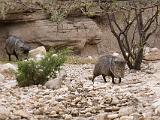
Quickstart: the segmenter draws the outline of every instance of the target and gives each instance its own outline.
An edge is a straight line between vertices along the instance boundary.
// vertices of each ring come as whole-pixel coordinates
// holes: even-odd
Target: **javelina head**
[[[27,59],[28,57],[28,55],[30,50],[30,46],[29,46],[26,44],[22,44],[18,46],[20,47],[17,48],[17,54],[18,52],[19,56],[21,56],[21,58]]]
[[[30,46],[29,46],[25,44],[24,44],[23,48],[22,46],[23,52],[24,54],[28,54],[30,50]]]
[[[124,77],[125,68],[126,62],[123,58],[118,57],[114,57],[111,64],[111,70],[115,77],[122,78]]]

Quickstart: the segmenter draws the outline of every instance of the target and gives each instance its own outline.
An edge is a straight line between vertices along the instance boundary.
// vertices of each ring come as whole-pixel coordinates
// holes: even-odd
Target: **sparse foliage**
[[[87,0],[83,1],[79,0],[69,0],[65,1],[57,0],[23,0],[0,0],[0,16],[2,16],[5,20],[5,15],[9,12],[22,10],[23,11],[31,11],[35,9],[34,6],[38,6],[42,9],[49,15],[49,19],[52,21],[57,23],[58,24],[62,22],[66,17],[74,11],[78,10],[80,11],[82,15],[89,16],[93,16],[95,13],[92,11],[89,10],[93,8],[94,7],[96,7],[96,3],[91,0]]]
[[[81,11],[82,15],[90,16],[94,14],[93,12],[90,12],[90,9],[96,5],[92,0],[87,0],[83,1],[79,0],[75,0],[63,1],[64,2],[57,0],[44,0],[44,2],[42,3],[38,3],[40,7],[41,6],[50,16],[50,20],[54,22],[57,22],[57,24],[61,23],[69,14],[72,14],[70,13],[77,10]]]

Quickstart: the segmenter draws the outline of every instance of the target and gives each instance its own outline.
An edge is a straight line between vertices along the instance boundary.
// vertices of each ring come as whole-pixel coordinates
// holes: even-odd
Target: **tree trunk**
[[[141,69],[141,65],[143,58],[143,48],[140,48],[139,52],[138,53],[134,64],[133,69],[140,70]]]

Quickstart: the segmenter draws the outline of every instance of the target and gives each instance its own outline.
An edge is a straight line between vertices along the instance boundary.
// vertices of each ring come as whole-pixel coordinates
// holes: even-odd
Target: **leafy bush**
[[[64,63],[66,61],[66,57],[69,52],[69,51],[67,48],[56,53],[55,51],[51,51],[46,54],[42,60],[38,61],[32,60],[26,61],[22,61],[18,62],[18,72],[16,74],[16,78],[19,86],[27,86],[32,85],[45,84],[45,82],[49,80],[50,77],[55,78],[56,76],[56,72],[60,70],[60,68]]]

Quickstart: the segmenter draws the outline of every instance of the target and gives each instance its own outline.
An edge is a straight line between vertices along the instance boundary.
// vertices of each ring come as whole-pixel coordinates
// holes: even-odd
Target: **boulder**
[[[57,78],[53,79],[52,78],[48,81],[45,83],[45,85],[47,88],[55,90],[55,89],[59,89],[61,87],[63,79],[64,80],[66,76],[67,75],[65,70],[62,70],[58,73]]]
[[[14,65],[10,63],[7,63],[3,65],[2,68],[3,70],[7,70],[11,72],[16,72],[17,70],[17,69],[16,65]]]
[[[120,117],[120,119],[118,120],[134,120],[133,116],[124,116]]]
[[[39,46],[41,47],[38,47],[29,51],[29,58],[32,58],[36,60],[41,60],[44,56],[46,54],[46,50],[44,46]]]
[[[108,120],[108,113],[103,113],[99,114],[96,116],[96,120]]]
[[[1,66],[0,73],[5,76],[6,79],[15,79],[15,74],[17,71],[17,66],[13,64],[9,63],[5,63],[7,64],[4,64]],[[3,79],[3,76],[2,77]]]
[[[126,116],[131,114],[135,112],[136,111],[135,107],[131,106],[126,106],[128,107],[122,107],[119,111],[119,116]]]
[[[0,106],[0,120],[6,120],[8,117],[10,113],[8,109],[5,107],[1,105]]]
[[[22,118],[24,118],[29,119],[30,117],[29,113],[26,111],[21,110],[17,110],[13,112],[15,113],[14,114],[21,117]]]
[[[154,48],[153,47],[152,51],[145,55],[144,59],[147,60],[151,61],[160,60],[160,49]]]

